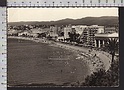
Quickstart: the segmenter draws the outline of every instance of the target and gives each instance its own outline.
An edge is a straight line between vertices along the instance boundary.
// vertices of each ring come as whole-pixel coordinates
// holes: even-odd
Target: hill
[[[9,25],[17,25],[17,26],[26,24],[29,25],[29,24],[32,25],[59,25],[57,26],[64,25],[70,25],[68,24],[77,25],[106,25],[104,26],[109,25],[117,25],[118,23],[118,17],[114,16],[103,16],[101,17],[87,17],[79,19],[70,19],[68,18],[56,21],[38,21],[40,22],[36,21],[24,22],[10,22]]]

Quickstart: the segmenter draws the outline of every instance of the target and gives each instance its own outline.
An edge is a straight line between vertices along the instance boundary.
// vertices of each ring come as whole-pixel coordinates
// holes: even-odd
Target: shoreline
[[[102,55],[98,52],[94,50],[93,51],[89,53],[89,49],[82,47],[72,45],[66,44],[59,42],[50,41],[46,39],[36,38],[22,37],[12,36],[8,36],[8,38],[20,39],[24,40],[28,40],[33,41],[39,43],[44,43],[49,44],[49,45],[54,47],[58,47],[69,50],[70,51],[74,52],[78,55],[77,56],[76,60],[80,59],[86,63],[89,67],[90,71],[90,74],[94,73],[92,72],[97,72],[97,70],[101,69],[105,69],[107,71],[109,69],[110,65],[109,64],[106,68],[105,63],[105,61],[104,63],[102,59],[101,61],[100,55]],[[96,53],[96,57],[95,55]]]

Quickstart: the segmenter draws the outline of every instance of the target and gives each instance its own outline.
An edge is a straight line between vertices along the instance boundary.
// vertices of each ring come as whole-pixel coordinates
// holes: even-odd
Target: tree
[[[85,82],[81,84],[83,85],[81,86],[118,86],[119,84],[119,61],[117,57],[117,60],[114,60],[114,58],[116,50],[118,50],[118,39],[116,38],[109,38],[108,41],[107,47],[110,52],[110,53],[112,56],[112,61],[111,66],[108,71],[106,71],[102,69],[97,72],[95,72],[89,76],[88,75],[85,79]]]
[[[108,43],[107,47],[110,52],[111,56],[112,54],[112,59],[111,63],[115,62],[114,61],[115,52],[118,50],[118,39],[116,38],[110,38],[108,39]]]
[[[81,85],[86,86],[107,86],[107,84],[109,80],[107,78],[107,72],[106,74],[105,70],[101,69],[97,72],[95,72],[89,76],[88,75],[85,79],[85,82]]]
[[[85,80],[82,84],[82,86],[118,86],[119,84],[119,60],[117,59],[118,60],[113,60],[115,61],[111,64],[114,64],[108,69],[110,70],[106,71],[103,69],[101,69],[97,72],[95,72],[85,78]]]
[[[73,40],[73,34],[69,32],[68,33],[70,42],[74,41]]]
[[[72,33],[69,33],[70,41],[71,42],[77,42],[80,35],[74,32],[70,32]]]
[[[64,32],[59,33],[62,35],[60,36],[64,36]]]

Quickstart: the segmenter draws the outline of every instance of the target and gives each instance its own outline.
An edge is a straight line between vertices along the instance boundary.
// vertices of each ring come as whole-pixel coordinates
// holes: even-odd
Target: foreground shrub
[[[119,84],[119,61],[117,60],[115,61],[111,64],[111,65],[110,69],[107,71],[106,71],[102,69],[97,72],[95,72],[89,76],[87,76],[84,83],[81,84],[84,86],[118,86]]]

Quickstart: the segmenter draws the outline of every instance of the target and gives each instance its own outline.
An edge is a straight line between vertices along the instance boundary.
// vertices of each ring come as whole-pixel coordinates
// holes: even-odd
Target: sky
[[[55,21],[67,18],[76,19],[78,19],[86,17],[94,17],[109,16],[118,16],[118,8],[8,8],[8,22],[13,22],[28,21]]]

